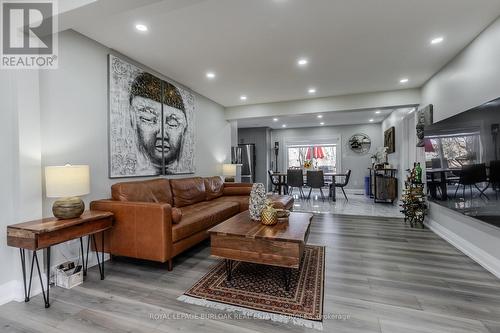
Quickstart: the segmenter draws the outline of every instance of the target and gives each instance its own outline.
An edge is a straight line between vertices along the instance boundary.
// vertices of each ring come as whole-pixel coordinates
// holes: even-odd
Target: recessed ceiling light
[[[314,88],[310,88],[308,91],[309,94],[315,94],[316,93],[316,89]]]
[[[317,118],[321,119],[322,117],[323,119],[323,115],[319,114],[318,116],[317,114]]]
[[[433,38],[430,43],[433,45],[442,43],[444,41],[444,37],[440,36],[440,37]]]
[[[282,124],[282,127],[285,128],[288,126],[286,124]]]
[[[206,77],[210,79],[214,79],[216,76],[217,75],[213,72],[207,72],[206,75]]]
[[[297,64],[300,66],[304,66],[308,64],[308,59],[304,58],[300,58],[299,60],[298,58]]]
[[[401,82],[403,84],[408,82],[410,80],[407,78],[403,78],[400,80],[400,84]]]
[[[243,95],[241,97],[240,95],[240,100],[245,101],[247,100],[247,96]]]
[[[382,111],[378,110],[374,112],[377,114],[380,114],[381,112]]]
[[[374,122],[374,119],[371,119],[368,121],[373,122]]]
[[[144,32],[148,31],[148,27],[146,25],[140,24],[136,24],[135,28],[139,31]]]
[[[320,124],[322,127],[325,123],[324,122],[320,122]]]
[[[280,119],[277,118],[273,118],[273,121],[276,122]]]

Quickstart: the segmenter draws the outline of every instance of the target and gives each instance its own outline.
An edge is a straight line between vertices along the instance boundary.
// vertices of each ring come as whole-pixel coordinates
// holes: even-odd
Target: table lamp
[[[70,219],[79,217],[83,212],[85,207],[84,202],[78,197],[90,193],[89,165],[67,165],[63,166],[49,166],[45,168],[46,196],[50,198],[60,198],[54,202],[52,209],[54,216],[59,219]]]
[[[225,181],[230,182],[234,182],[237,172],[237,165],[235,164],[223,164],[222,171],[223,176]]]

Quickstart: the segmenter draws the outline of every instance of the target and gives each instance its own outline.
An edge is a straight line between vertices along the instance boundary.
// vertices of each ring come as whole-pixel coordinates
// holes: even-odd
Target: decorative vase
[[[261,223],[265,225],[271,226],[276,224],[278,220],[278,214],[277,210],[273,207],[273,204],[269,199],[266,203],[266,207],[262,210],[261,217]]]
[[[264,184],[260,183],[255,183],[252,188],[250,195],[249,204],[249,211],[251,220],[260,221],[261,219],[261,213],[265,206],[266,202],[266,192]]]

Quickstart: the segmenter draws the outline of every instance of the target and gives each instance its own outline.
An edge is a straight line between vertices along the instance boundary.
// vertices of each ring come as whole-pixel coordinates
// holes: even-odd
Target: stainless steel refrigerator
[[[251,183],[255,183],[255,159],[256,161],[255,154],[255,144],[239,144],[238,147],[241,148],[241,160],[237,163],[242,164],[241,173],[241,182]]]

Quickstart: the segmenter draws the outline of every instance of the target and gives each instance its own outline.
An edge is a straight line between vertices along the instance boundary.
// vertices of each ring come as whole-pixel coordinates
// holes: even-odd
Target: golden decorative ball
[[[278,214],[277,210],[273,207],[272,203],[268,203],[266,207],[262,210],[261,217],[261,223],[268,226],[275,225],[278,221]]]

